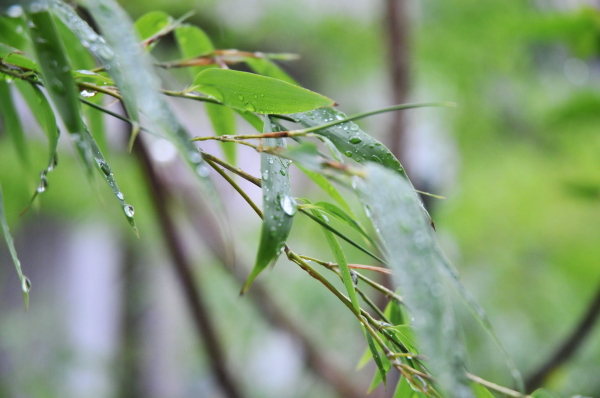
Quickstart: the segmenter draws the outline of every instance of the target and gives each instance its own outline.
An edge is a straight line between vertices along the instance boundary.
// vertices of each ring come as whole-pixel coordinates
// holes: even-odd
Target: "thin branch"
[[[182,287],[186,302],[190,311],[200,339],[205,349],[216,378],[226,396],[232,398],[239,398],[243,396],[238,382],[226,365],[226,360],[223,349],[214,325],[200,290],[195,282],[196,277],[192,271],[192,267],[186,255],[177,234],[176,228],[170,216],[167,203],[168,199],[167,191],[160,180],[151,162],[148,152],[141,140],[137,140],[134,146],[134,150],[142,165],[151,193],[151,197],[166,244],[171,255],[172,265]]]
[[[467,372],[466,374],[469,379],[474,382],[482,385],[487,388],[501,393],[510,397],[519,398],[531,398],[531,396],[522,394],[520,392],[501,386],[477,376]]]
[[[567,338],[562,343],[551,357],[538,368],[526,381],[526,391],[530,392],[540,387],[551,373],[570,358],[584,342],[592,330],[600,314],[600,286],[594,297],[588,306],[587,310],[575,328]]]

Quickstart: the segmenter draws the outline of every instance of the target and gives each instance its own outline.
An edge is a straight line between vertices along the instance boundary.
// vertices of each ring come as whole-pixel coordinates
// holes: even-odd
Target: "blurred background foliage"
[[[462,281],[486,309],[503,344],[525,376],[540,367],[573,329],[600,285],[600,59],[600,15],[597,2],[577,0],[498,1],[448,0],[440,1],[406,1],[405,23],[409,25],[410,101],[455,101],[458,108],[408,110],[403,163],[417,184],[448,199],[429,201],[442,246],[462,274]],[[37,171],[45,158],[44,141],[30,115],[23,111],[21,119],[30,136],[39,136],[39,146],[31,146],[30,167],[22,166],[5,133],[0,138],[0,175],[9,219],[26,274],[33,280],[30,312],[23,312],[17,279],[5,248],[0,253],[0,397],[135,396],[158,397],[218,396],[169,269],[145,186],[135,159],[125,153],[126,126],[106,119],[110,161],[123,191],[135,208],[141,239],[133,237],[117,208],[103,204],[111,195],[100,180],[90,185],[77,163],[66,137],[61,140],[59,166],[49,177],[50,187],[31,211],[19,217],[37,183]],[[194,9],[190,22],[203,27],[218,48],[298,53],[301,59],[280,64],[304,86],[335,99],[347,114],[391,105],[390,53],[384,1],[299,0],[295,1],[249,0],[122,1],[134,20],[151,10],[162,10],[176,17]],[[190,194],[177,190],[178,218],[197,267],[198,282],[206,295],[227,349],[227,358],[251,396],[334,397],[334,390],[303,365],[302,352],[291,336],[266,324],[247,297],[238,299],[239,283],[230,278],[191,226],[184,206]],[[283,308],[310,334],[313,341],[363,392],[374,370],[353,370],[365,347],[351,314],[302,271],[283,260],[271,271],[260,276]],[[545,385],[561,396],[600,396],[600,336],[597,326],[565,365],[553,372]],[[247,272],[254,257],[260,225],[248,208],[223,184],[221,191],[235,239],[238,265]],[[510,382],[498,351],[468,314],[464,313],[464,332],[469,350],[470,371],[508,386]],[[289,241],[302,252],[328,258],[316,225],[298,217]],[[209,123],[197,105],[177,101],[178,111],[194,135],[208,135]],[[391,117],[378,116],[360,122],[365,131],[388,143],[394,130]],[[178,59],[175,43],[167,37],[153,53],[160,59]],[[318,198],[319,193],[296,172],[295,195]],[[239,165],[257,175],[258,156],[241,148]],[[170,164],[166,178],[187,186],[184,169]],[[174,71],[167,85],[185,88],[185,71]],[[352,262],[369,262],[350,248]],[[389,396],[381,387],[373,396]],[[219,146],[204,146],[209,151],[220,152]],[[256,200],[260,191],[247,187]]]

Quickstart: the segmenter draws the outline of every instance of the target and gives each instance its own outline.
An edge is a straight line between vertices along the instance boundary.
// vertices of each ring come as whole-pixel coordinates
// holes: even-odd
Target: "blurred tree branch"
[[[565,362],[570,359],[577,350],[584,342],[592,330],[600,314],[600,286],[599,286],[594,297],[588,306],[587,310],[573,331],[567,337],[550,358],[539,367],[537,371],[533,372],[531,376],[526,379],[526,390],[530,392],[540,387],[551,373]]]

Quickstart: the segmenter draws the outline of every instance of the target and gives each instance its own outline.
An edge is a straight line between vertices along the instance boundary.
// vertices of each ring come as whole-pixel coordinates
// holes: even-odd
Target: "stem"
[[[226,365],[224,352],[213,322],[200,290],[195,282],[196,278],[192,270],[192,266],[184,253],[183,247],[177,233],[176,228],[169,214],[167,191],[161,182],[151,162],[147,150],[141,140],[136,140],[134,147],[135,152],[141,162],[151,193],[153,203],[164,238],[171,256],[171,262],[178,279],[182,286],[184,295],[198,333],[199,338],[204,346],[216,378],[226,396],[230,398],[239,398],[243,396],[237,381]]]
[[[228,163],[224,161],[219,158],[205,152],[200,152],[205,160],[209,160],[219,165],[235,174],[236,174],[259,187],[261,187],[261,180],[245,172],[241,168],[236,168]]]
[[[472,381],[482,385],[489,389],[493,390],[511,397],[518,398],[531,398],[531,396],[522,394],[520,392],[498,385],[492,382],[488,381],[470,373],[466,372],[466,376]]]

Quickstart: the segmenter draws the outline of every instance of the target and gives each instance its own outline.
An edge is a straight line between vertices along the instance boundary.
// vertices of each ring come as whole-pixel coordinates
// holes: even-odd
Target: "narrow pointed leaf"
[[[493,394],[485,387],[480,384],[476,383],[472,383],[472,389],[474,393],[476,398],[495,398]],[[542,397],[537,397],[540,398]]]
[[[187,24],[183,24],[175,29],[175,38],[181,54],[183,58],[188,59],[209,54],[214,51],[214,47],[210,39],[203,30],[195,26]],[[188,67],[192,77],[193,78],[202,71],[208,68],[216,67],[216,65],[208,65],[206,66],[196,66]]]
[[[152,37],[170,24],[174,20],[171,16],[164,12],[160,11],[152,11],[145,14],[135,21],[135,28],[139,37],[142,41]]]
[[[4,63],[19,67],[21,69],[26,70],[39,71],[39,67],[36,62],[30,59],[15,48],[2,43],[0,43],[0,59],[2,59]]]
[[[365,335],[368,343],[368,347],[370,351],[372,357],[378,369],[378,373],[380,377],[380,380],[386,382],[386,376],[388,369],[385,368],[385,361],[389,362],[385,356],[381,356],[376,345],[374,340],[370,334],[365,331]]]
[[[345,223],[357,231],[371,244],[375,247],[379,247],[376,243],[370,236],[366,231],[364,227],[358,222],[352,213],[349,213],[332,203],[324,202],[317,202],[314,206],[319,206],[321,210],[333,216],[341,221]]]
[[[72,138],[82,159],[90,172],[94,169],[94,163],[115,195],[129,223],[137,234],[137,230],[133,216],[133,207],[125,202],[123,194],[118,188],[109,165],[104,158],[98,146],[83,122],[78,98],[79,96],[66,54],[50,13],[46,9],[39,12],[29,12],[27,16],[32,24],[28,24],[44,80],[44,84]]]
[[[262,152],[261,157],[262,189],[263,195],[263,211],[264,215],[257,257],[252,271],[242,288],[241,295],[245,292],[257,275],[261,272],[281,254],[292,226],[293,218],[297,209],[296,201],[291,195],[289,175],[289,164],[287,160]],[[282,139],[269,138],[263,140],[265,146],[284,146],[286,142]],[[278,131],[277,127],[273,128],[268,115],[265,119],[264,133]]]
[[[274,78],[299,86],[299,84],[290,76],[277,65],[277,64],[270,60],[265,58],[256,58],[248,57],[244,60],[252,70],[258,74],[265,76]]]
[[[111,76],[116,84],[122,97],[129,119],[133,121],[133,140],[139,129],[138,95],[137,90],[140,84],[145,84],[140,81],[142,77],[137,77],[140,72],[130,60],[121,58],[106,41],[106,40],[91,28],[86,21],[82,20],[72,8],[60,0],[52,0],[52,10],[60,19],[78,38],[83,47],[87,48]],[[113,35],[122,35],[122,41],[120,45],[124,47],[128,45],[130,40],[135,41],[135,47],[129,57],[136,57],[142,50],[136,37],[127,36],[120,33],[114,32]],[[112,9],[110,5],[105,8],[107,19],[111,19]],[[123,27],[114,19],[112,25],[119,28],[114,31],[122,31]]]
[[[535,390],[531,395],[532,398],[558,398],[558,396],[552,392],[548,390],[543,388],[538,388],[540,389]]]
[[[263,114],[285,114],[303,112],[334,105],[334,101],[319,94],[280,80],[250,73],[223,69],[207,69],[197,75],[194,81],[195,90],[199,91],[211,96],[226,105],[235,108]]]
[[[41,128],[45,133],[48,139],[48,159],[47,166],[44,170],[40,172],[40,181],[29,204],[25,210],[32,204],[38,194],[46,191],[48,187],[48,183],[47,174],[53,170],[57,165],[57,147],[59,135],[59,130],[54,113],[47,98],[39,87],[35,84],[22,81],[15,81],[16,84]]]
[[[7,245],[21,284],[21,288],[23,292],[25,304],[25,307],[28,308],[29,302],[29,293],[31,284],[28,278],[24,275],[22,271],[20,262],[18,258],[13,239],[10,233],[5,213],[4,206],[2,191],[2,187],[0,185],[0,223],[2,227],[2,231]]]
[[[124,89],[128,92],[128,97],[139,106],[154,131],[158,131],[173,142],[180,150],[195,173],[204,183],[205,190],[213,204],[218,205],[215,192],[209,177],[209,166],[205,163],[197,149],[193,144],[188,133],[178,121],[159,90],[159,81],[153,70],[147,54],[143,52],[133,28],[133,24],[125,12],[115,0],[85,0],[84,4],[88,9],[104,35],[104,39],[101,40],[105,50],[110,53],[110,57],[104,57],[105,68],[109,66],[108,71],[117,84],[120,92],[125,96]],[[87,28],[81,31],[82,35],[93,32],[86,23],[82,21]],[[96,35],[95,44],[99,44],[100,38]]]
[[[399,381],[393,396],[393,398],[413,398],[417,394],[412,388],[406,378],[401,376],[401,380]]]
[[[214,130],[217,136],[228,135],[235,135],[236,130],[235,113],[232,109],[218,104],[206,103],[205,106],[207,113],[211,121]],[[237,147],[235,143],[225,142],[221,142],[222,149],[228,162],[232,164],[236,164],[236,151]]]
[[[387,383],[387,379],[386,374],[390,371],[391,367],[391,363],[388,358],[383,355],[379,356],[382,360],[382,365],[383,372],[380,368],[375,373],[373,379],[367,392],[367,394],[371,393],[378,386],[383,382],[385,384]]]
[[[13,102],[13,98],[9,84],[4,79],[0,78],[0,115],[3,122],[3,126],[4,130],[11,139],[17,151],[19,158],[24,165],[29,165],[29,160],[28,152],[23,129]]]
[[[368,178],[358,188],[364,202],[370,205],[373,221],[380,232],[381,238],[387,252],[390,265],[402,290],[404,299],[414,318],[413,326],[422,352],[430,359],[429,367],[436,380],[443,395],[452,398],[472,398],[473,394],[469,387],[464,370],[463,357],[463,348],[458,337],[458,332],[451,301],[444,297],[444,288],[438,253],[431,229],[420,207],[419,201],[410,184],[397,173],[377,164],[372,163],[367,166]]]
[[[300,165],[295,164],[302,172],[318,186],[341,206],[348,213],[352,214],[352,210],[344,198],[334,185],[325,177],[321,174],[317,172],[308,169]]]

